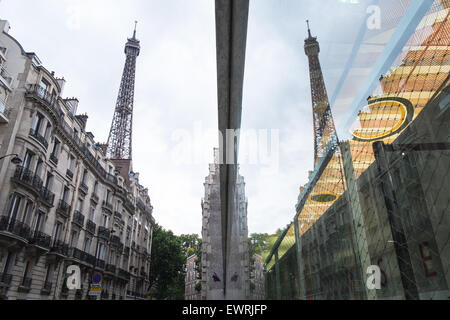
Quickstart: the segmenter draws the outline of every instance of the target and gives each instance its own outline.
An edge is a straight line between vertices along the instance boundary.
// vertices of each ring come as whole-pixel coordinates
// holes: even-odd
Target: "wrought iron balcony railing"
[[[91,197],[92,198],[90,199],[96,203],[98,203],[99,199],[98,195],[94,193],[92,193]]]
[[[116,266],[115,266],[111,264],[107,264],[105,270],[107,272],[109,272],[115,274],[116,270]]]
[[[103,202],[103,207],[107,209],[108,209],[111,213],[113,209],[113,205],[105,200]]]
[[[68,217],[70,213],[70,208],[69,204],[67,204],[64,200],[60,200],[58,208],[58,212],[59,212],[66,217]]]
[[[96,262],[96,267],[103,270],[105,267],[105,261],[100,259],[97,259]]]
[[[75,211],[73,217],[73,222],[81,227],[85,226],[84,225],[84,221],[85,219],[84,215],[82,215],[80,211]]]
[[[35,139],[47,150],[48,146],[48,142],[40,133],[33,129],[30,129],[29,135]]]
[[[83,194],[87,194],[89,190],[88,186],[83,182],[82,182],[79,187],[79,189],[83,192],[85,193]]]
[[[69,169],[67,169],[66,174],[67,177],[72,180],[74,176],[74,173]]]
[[[118,272],[118,276],[125,279],[130,280],[131,275],[130,274],[130,273],[125,270],[124,270],[120,268],[119,268]]]
[[[57,154],[56,156],[53,152],[50,156],[50,161],[51,161],[56,165],[58,165],[59,160],[57,156]]]
[[[106,240],[109,240],[110,235],[110,231],[109,229],[105,227],[99,226],[98,229],[98,237],[100,237]]]
[[[28,91],[29,94],[32,94],[45,101],[48,105],[49,106],[53,107],[57,100],[57,96],[51,93],[44,88],[39,85],[40,84],[34,84],[36,85],[32,85]]]
[[[122,214],[120,212],[116,211],[114,212],[114,216],[121,220],[122,218]]]
[[[39,193],[42,187],[42,181],[39,177],[34,174],[34,172],[25,167],[17,167],[14,174],[13,179],[27,185],[32,188],[37,192]]]
[[[51,248],[51,252],[54,253],[59,254],[64,256],[68,256],[69,246],[60,240],[59,240],[55,242]]]
[[[9,119],[11,111],[11,109],[4,101],[0,99],[0,123],[7,123],[9,122],[8,118]]]
[[[1,216],[0,221],[0,231],[5,231],[11,233],[24,239],[28,239],[30,235],[30,229],[28,225],[24,223],[14,219],[9,218],[6,216]]]
[[[90,254],[86,253],[85,255],[85,259],[84,261],[89,264],[94,265],[96,264],[96,260],[95,256],[94,256]]]
[[[51,245],[51,236],[48,235],[42,232],[36,231],[30,236],[30,241],[29,239],[30,244],[32,244],[46,249],[50,249]]]
[[[55,194],[53,193],[45,187],[42,187],[40,191],[41,199],[43,200],[51,206],[53,206],[55,197]]]
[[[72,258],[76,259],[80,261],[84,261],[85,259],[85,252],[74,247],[71,248],[70,247],[68,252],[69,252],[68,256]]]
[[[93,221],[89,220],[88,219],[86,226],[86,230],[92,234],[95,234],[96,229],[96,225]]]

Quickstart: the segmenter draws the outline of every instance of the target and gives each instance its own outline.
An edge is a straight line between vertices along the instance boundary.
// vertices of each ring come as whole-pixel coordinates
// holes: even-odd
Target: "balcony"
[[[9,287],[11,284],[12,279],[12,275],[5,273],[0,273],[0,287],[3,286]]]
[[[52,283],[47,281],[45,283],[44,281],[43,288],[41,290],[41,294],[44,295],[50,295],[52,287]]]
[[[111,213],[113,212],[113,205],[110,203],[104,200],[103,203],[103,208],[107,210]]]
[[[74,175],[72,171],[69,169],[67,169],[66,173],[66,177],[67,177],[71,180],[73,180]]]
[[[39,142],[44,148],[46,151],[48,147],[48,142],[40,133],[33,129],[30,129],[29,136],[33,138]]]
[[[112,273],[110,274],[115,274],[116,270],[116,266],[115,266],[111,264],[107,264],[105,270],[107,272]]]
[[[122,214],[120,212],[116,211],[114,213],[114,217],[116,217],[120,220],[122,220]]]
[[[71,248],[70,247],[68,252],[69,252],[68,256],[71,258],[72,258],[76,259],[80,261],[84,261],[85,259],[85,252],[74,247]]]
[[[64,243],[65,242],[58,240],[60,241],[55,242],[51,248],[51,249],[50,253],[57,254],[63,256],[68,256],[68,252],[69,250],[68,245]]]
[[[23,292],[28,292],[32,289],[31,288],[32,279],[28,277],[23,277],[19,287],[18,290],[18,291]]]
[[[95,265],[96,264],[96,260],[95,256],[91,255],[92,254],[85,253],[84,260],[85,262],[91,265]]]
[[[76,224],[82,228],[83,228],[84,224],[85,217],[79,211],[75,211],[74,214],[72,222]]]
[[[56,95],[52,94],[42,87],[40,85],[36,84],[31,86],[27,93],[32,95],[40,99],[48,105],[46,106],[52,107],[53,109],[55,102],[56,104],[57,99]]]
[[[89,190],[88,186],[83,182],[82,182],[79,187],[79,189],[84,195],[88,195],[87,194]]]
[[[118,276],[121,277],[121,278],[129,281],[131,276],[130,277],[130,273],[124,270],[119,268],[118,272]]]
[[[11,111],[11,108],[7,106],[5,102],[4,101],[0,99],[0,123],[9,123],[9,119]]]
[[[53,207],[54,204],[55,194],[53,193],[45,187],[42,187],[40,191],[40,194],[41,198],[49,207]]]
[[[41,179],[37,176],[30,170],[28,168],[22,167],[17,167],[13,177],[11,178],[14,180],[28,187],[38,194],[40,194],[41,190],[43,184]]]
[[[69,217],[70,211],[70,207],[65,201],[61,200],[60,199],[59,205],[57,209],[57,211],[65,217]]]
[[[1,67],[0,70],[0,81],[7,85],[9,88],[12,84],[12,80],[13,80],[12,76],[8,73],[4,67]]]
[[[118,236],[111,236],[110,242],[112,243],[110,244],[116,245],[116,246],[120,244],[121,244],[120,237]]]
[[[52,153],[50,156],[50,161],[56,165],[58,165],[59,160],[57,156],[58,155],[56,155]]]
[[[96,262],[96,268],[103,270],[105,269],[105,261],[100,259],[97,259]]]
[[[29,242],[34,245],[48,250],[51,246],[51,236],[48,235],[42,232],[36,231],[31,235]]]
[[[96,229],[96,225],[93,221],[89,220],[88,219],[86,226],[86,230],[92,234],[95,234]]]
[[[110,231],[109,229],[105,227],[99,226],[98,231],[98,237],[102,238],[106,240],[109,240],[110,236]]]
[[[96,205],[99,201],[99,198],[97,194],[96,193],[92,193],[91,198],[91,199]]]
[[[0,231],[5,232],[7,232],[20,237],[26,240],[29,238],[30,234],[30,230],[29,226],[24,223],[21,222],[13,219],[8,219],[8,217],[3,215],[0,219]]]

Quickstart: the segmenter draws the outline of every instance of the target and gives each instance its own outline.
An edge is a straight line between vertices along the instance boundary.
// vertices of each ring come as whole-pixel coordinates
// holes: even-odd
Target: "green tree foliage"
[[[171,232],[166,230],[158,225],[154,228],[152,244],[152,255],[149,278],[150,284],[150,293],[153,298],[159,300],[184,300],[184,284],[185,274],[184,267],[186,260],[186,252],[184,248],[182,240]]]

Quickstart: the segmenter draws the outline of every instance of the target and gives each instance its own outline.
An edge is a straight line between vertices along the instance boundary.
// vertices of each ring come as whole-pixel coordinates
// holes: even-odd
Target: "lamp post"
[[[20,165],[23,161],[19,156],[18,154],[8,154],[10,155],[6,155],[2,157],[0,157],[0,160],[2,160],[8,157],[10,157],[15,156],[13,157],[15,158],[11,159],[11,163],[15,164],[16,165]]]

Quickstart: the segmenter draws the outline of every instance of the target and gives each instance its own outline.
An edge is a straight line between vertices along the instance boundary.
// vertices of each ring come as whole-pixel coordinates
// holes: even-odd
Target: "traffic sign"
[[[95,273],[92,277],[92,283],[95,284],[101,284],[103,279],[102,274],[98,273]]]

